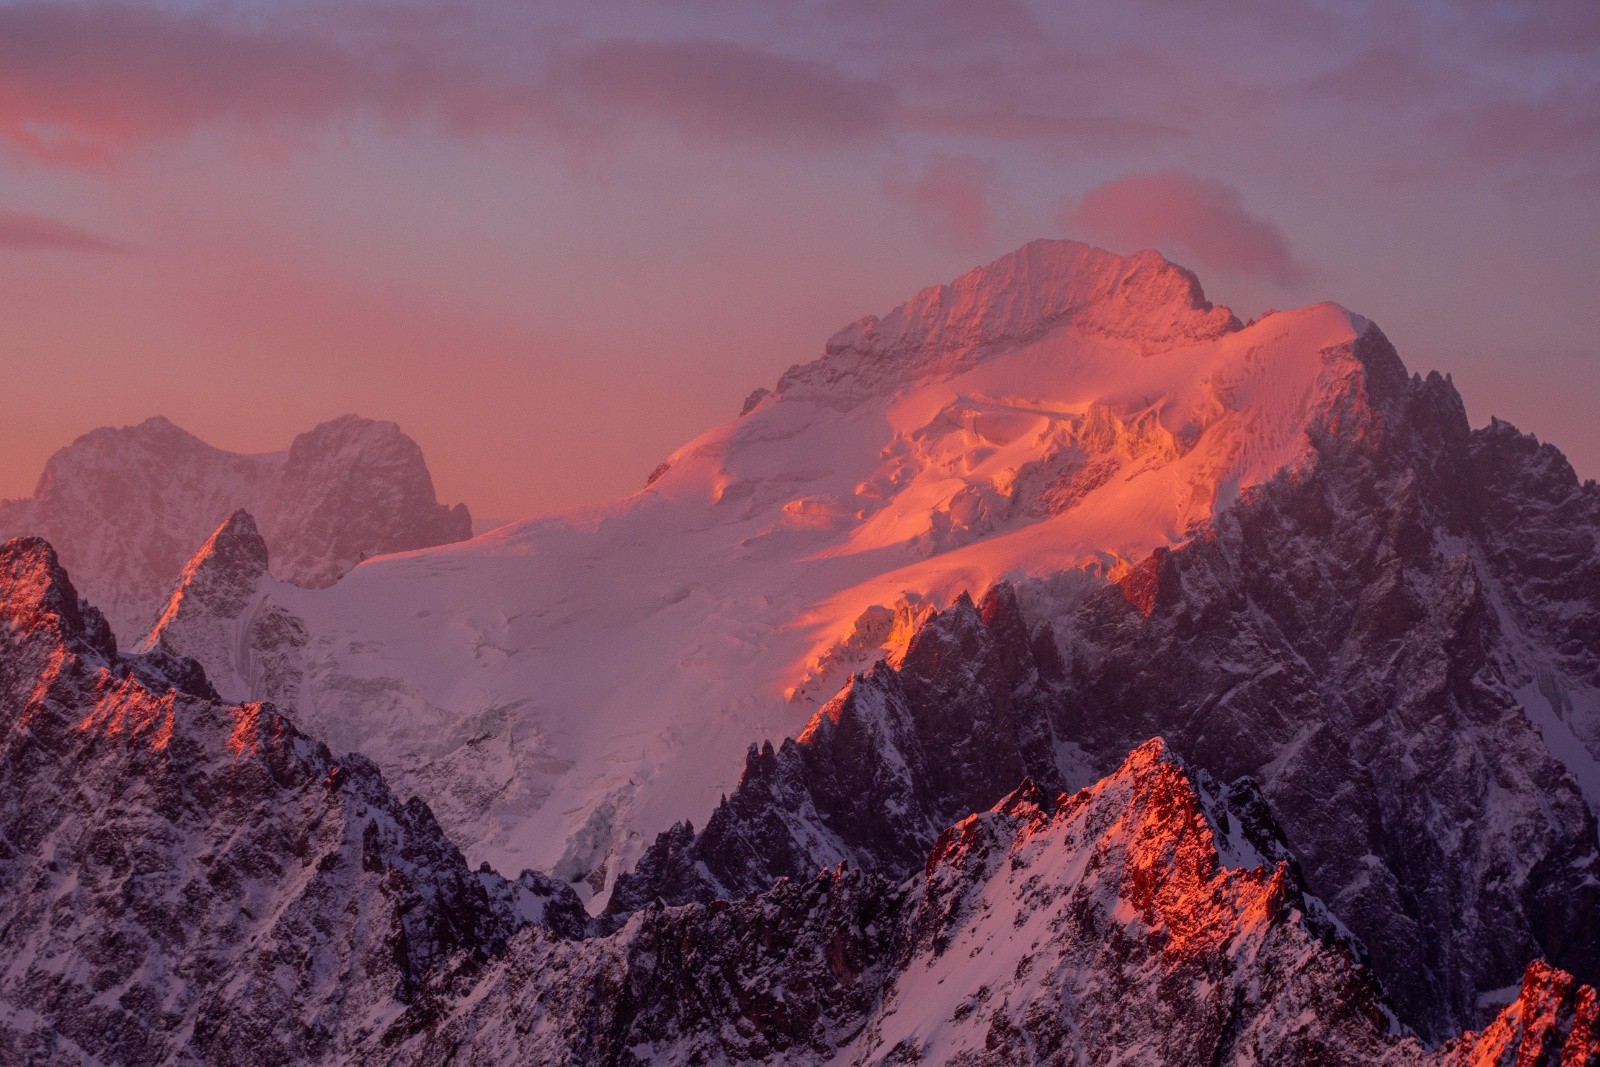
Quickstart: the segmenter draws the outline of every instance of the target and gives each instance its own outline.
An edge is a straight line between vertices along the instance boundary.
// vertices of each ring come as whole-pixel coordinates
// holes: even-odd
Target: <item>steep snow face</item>
[[[1150,253],[1124,259],[1069,242],[1039,242],[835,337],[821,361],[794,369],[744,414],[674,452],[644,491],[616,504],[503,528],[467,544],[363,565],[331,590],[284,600],[312,635],[297,712],[334,743],[368,753],[431,802],[471,855],[514,867],[532,865],[602,890],[655,832],[681,817],[703,818],[732,783],[750,740],[792,736],[849,675],[903,642],[922,613],[1002,577],[1068,573],[1059,590],[1070,600],[1158,546],[1180,543],[1241,492],[1306,454],[1308,429],[1327,416],[1325,400],[1362,373],[1348,348],[1367,324],[1331,304],[1275,315],[1248,327],[1204,301],[1193,276]]]
[[[126,644],[148,634],[190,555],[234,509],[247,508],[260,519],[263,532],[280,556],[274,571],[281,578],[304,585],[325,586],[367,556],[463,540],[470,536],[470,518],[462,505],[450,509],[438,504],[420,449],[395,424],[344,416],[299,436],[287,452],[244,456],[214,448],[158,416],[131,428],[93,430],[51,457],[32,498],[0,503],[0,537],[27,534],[49,538]]]

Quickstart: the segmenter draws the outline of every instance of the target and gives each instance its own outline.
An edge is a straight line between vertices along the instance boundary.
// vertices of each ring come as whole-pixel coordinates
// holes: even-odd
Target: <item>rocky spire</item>
[[[165,647],[174,652],[172,631],[206,618],[232,619],[238,616],[258,591],[259,582],[268,574],[268,550],[249,512],[239,508],[217,528],[185,566],[160,618],[146,641],[146,647]]]
[[[13,641],[44,633],[83,644],[103,656],[114,657],[116,653],[115,641],[103,617],[99,612],[82,601],[54,549],[47,541],[37,537],[16,537],[0,545],[0,621],[9,625]]]

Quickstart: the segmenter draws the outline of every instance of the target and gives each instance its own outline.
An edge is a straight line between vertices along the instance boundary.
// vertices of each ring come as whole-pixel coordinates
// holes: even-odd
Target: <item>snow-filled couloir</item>
[[[898,650],[926,612],[1005,577],[1054,576],[1051,594],[1069,602],[1161,547],[1182,542],[1248,488],[1305,459],[1310,432],[1336,424],[1349,382],[1363,372],[1350,347],[1369,324],[1332,303],[1271,315],[1247,325],[1205,300],[1196,277],[1149,251],[1125,258],[1069,241],[1039,241],[834,336],[820,360],[787,371],[773,391],[754,394],[743,415],[694,439],[667,458],[644,490],[619,502],[508,526],[472,541],[366,562],[328,590],[274,589],[273,604],[304,623],[303,675],[272,693],[337,748],[370,754],[404,788],[424,796],[471,859],[550,870],[599,894],[657,832],[683,817],[702,819],[734,784],[749,742],[793,735],[852,672]]]

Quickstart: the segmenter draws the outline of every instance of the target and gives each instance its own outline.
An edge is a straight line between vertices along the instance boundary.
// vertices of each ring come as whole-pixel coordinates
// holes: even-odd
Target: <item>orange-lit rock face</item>
[[[901,981],[905,1000],[924,1004],[920,1013],[904,1011],[886,1021],[884,1045],[937,1038],[947,1050],[981,1049],[988,1033],[1008,1033],[1020,1055],[1041,1040],[1137,1051],[1155,1062],[1205,1062],[1231,1027],[1241,1028],[1239,1040],[1275,1042],[1278,1056],[1314,1055],[1338,1048],[1341,1056],[1381,1058],[1390,1050],[1376,989],[1339,939],[1322,908],[1305,900],[1286,862],[1269,859],[1245,839],[1242,829],[1157,739],[1134,751],[1112,776],[1052,803],[1032,785],[944,832],[928,859],[922,898],[908,922],[917,951],[931,955],[926,973],[912,967]],[[1305,1033],[1303,1046],[1272,1032],[1274,1017],[1312,1009],[1329,1025],[1323,1034]],[[993,1002],[963,1000],[988,984]],[[962,1015],[963,1026],[945,1024],[946,1015]]]
[[[1154,610],[1161,591],[1161,563],[1165,555],[1165,550],[1157,550],[1139,564],[1131,569],[1115,583],[1129,604],[1143,616],[1148,618]]]
[[[107,675],[102,674],[103,692],[90,711],[77,725],[80,731],[144,744],[155,750],[164,750],[172,739],[174,726],[174,713],[177,696],[173,691],[157,697],[130,675],[113,684]]]
[[[1571,975],[1536,960],[1528,965],[1518,994],[1481,1033],[1470,1033],[1445,1045],[1437,1059],[1441,1067],[1491,1067],[1535,1065],[1542,1067],[1590,1067],[1600,1059],[1600,997],[1594,988],[1577,982]]]

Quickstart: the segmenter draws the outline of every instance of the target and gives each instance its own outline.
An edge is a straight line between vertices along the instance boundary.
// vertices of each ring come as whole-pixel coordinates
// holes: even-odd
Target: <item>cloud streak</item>
[[[235,25],[204,12],[178,13],[161,9],[97,3],[79,5],[35,2],[0,7],[0,137],[36,156],[72,166],[106,165],[146,141],[183,137],[203,127],[232,123],[247,129],[299,130],[358,110],[395,123],[428,117],[463,130],[525,118],[544,110],[540,94],[427,60],[398,45],[361,52],[303,35]]]
[[[937,50],[920,64],[832,50],[814,54],[690,33],[651,38],[588,37],[582,31],[554,33],[521,23],[502,29],[483,9],[465,7],[445,42],[434,23],[358,8],[332,21],[311,21],[291,8],[263,20],[242,21],[237,8],[180,10],[101,0],[80,4],[29,0],[0,6],[0,139],[38,158],[70,166],[109,166],[142,145],[219,127],[277,139],[352,116],[368,116],[391,128],[428,123],[453,134],[531,130],[586,142],[638,123],[662,125],[692,140],[759,141],[812,148],[886,141],[898,135],[988,142],[1049,141],[1111,148],[1160,141],[1181,132],[1169,122],[1097,109],[1077,93],[1038,99],[1017,95],[1012,76],[977,78],[986,91],[972,92],[971,70],[953,68]],[[989,30],[1011,42],[1030,25],[1019,17]]]
[[[1290,287],[1306,280],[1309,273],[1296,258],[1278,225],[1247,212],[1237,189],[1176,170],[1154,173],[1125,175],[1089,190],[1077,204],[1064,205],[1060,221],[1064,230],[1084,232],[1097,241],[1126,252],[1150,246],[1193,261],[1196,266],[1235,274],[1262,277]]]
[[[126,251],[125,245],[99,236],[56,219],[0,209],[0,249],[34,251],[64,251],[86,253],[114,253]]]
[[[552,68],[551,89],[579,112],[609,120],[631,116],[663,119],[688,134],[721,137],[773,136],[810,142],[851,142],[880,134],[889,124],[894,107],[894,92],[881,82],[849,75],[831,65],[721,41],[700,39],[671,41],[613,40],[593,44],[558,57]]]

